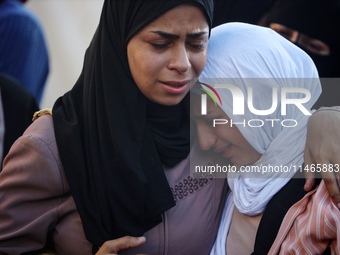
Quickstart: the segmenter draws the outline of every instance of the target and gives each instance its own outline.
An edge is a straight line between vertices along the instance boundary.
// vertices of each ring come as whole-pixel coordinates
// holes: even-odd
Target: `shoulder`
[[[49,114],[45,114],[35,119],[33,123],[27,128],[23,135],[24,136],[33,136],[47,144],[51,144],[56,142],[54,131],[53,120],[51,115]]]
[[[46,189],[55,194],[63,194],[69,192],[69,187],[67,183],[58,150],[54,133],[52,115],[44,115],[35,120],[26,130],[22,136],[18,138],[11,148],[4,161],[2,174],[4,172],[12,175],[25,176],[29,179],[34,177],[37,184],[44,186],[46,182]]]

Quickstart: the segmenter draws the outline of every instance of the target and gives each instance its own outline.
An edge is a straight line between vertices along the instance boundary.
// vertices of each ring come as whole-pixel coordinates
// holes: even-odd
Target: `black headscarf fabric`
[[[312,53],[305,49],[317,66],[320,77],[340,77],[340,0],[276,0],[276,2],[268,13],[267,20],[268,23],[277,23],[298,31],[308,36],[325,42],[330,48],[330,56],[322,56]]]
[[[211,28],[213,4],[213,0],[105,0],[98,28],[86,53],[82,72],[73,89],[57,100],[53,108],[53,117],[56,139],[64,170],[81,219],[87,239],[95,245],[100,246],[107,240],[127,235],[139,236],[161,222],[161,213],[176,205],[163,170],[162,164],[173,166],[188,156],[190,144],[189,129],[189,119],[181,104],[174,106],[165,106],[150,102],[139,90],[134,81],[130,72],[127,56],[127,44],[130,38],[142,28],[170,9],[183,3],[192,2],[201,7]]]

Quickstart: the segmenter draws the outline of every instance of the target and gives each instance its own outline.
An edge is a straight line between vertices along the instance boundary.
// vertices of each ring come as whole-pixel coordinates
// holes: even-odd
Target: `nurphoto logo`
[[[221,93],[222,89],[228,90],[230,96],[228,100],[232,100],[232,113],[234,117],[245,115],[245,110],[253,114],[253,116],[269,116],[279,110],[281,116],[287,116],[287,108],[293,109],[291,108],[294,107],[304,115],[308,117],[312,113],[303,105],[311,100],[311,93],[308,89],[295,87],[274,87],[266,86],[266,96],[270,98],[271,105],[266,106],[266,108],[257,108],[255,103],[258,103],[259,97],[254,95],[254,91],[258,88],[259,84],[255,84],[255,88],[248,86],[245,92],[237,86],[232,84],[215,84],[212,86],[206,83],[200,82],[201,88],[206,94],[202,93],[201,96],[201,115],[207,115],[207,95],[211,98],[216,106],[223,107],[223,100],[227,100],[226,97],[222,100],[217,90]],[[279,122],[284,127],[294,127],[298,125],[298,119],[289,119],[285,118],[282,120],[275,118],[264,119],[263,117],[259,118],[245,119],[237,122],[233,121],[232,116],[229,116],[231,120],[223,119],[213,119],[212,122],[213,126],[229,124],[230,126],[236,125],[240,126],[240,125],[259,128],[263,126],[266,122],[270,123],[272,127]],[[298,98],[292,98],[291,94],[298,95]],[[222,94],[226,94],[224,90]]]
[[[311,99],[311,92],[304,88],[292,88],[287,87],[285,88],[281,88],[281,114],[286,116],[286,109],[287,105],[292,104],[299,108],[304,115],[311,115],[311,113],[302,105]],[[245,96],[240,88],[234,85],[230,84],[216,84],[214,88],[221,88],[228,89],[232,93],[233,101],[233,115],[244,115]],[[262,110],[255,109],[253,102],[253,88],[249,87],[248,90],[247,105],[249,109],[253,114],[260,115],[269,115],[273,113],[277,109],[278,103],[278,88],[272,88],[272,105],[270,109]],[[207,103],[207,99],[206,95],[202,94],[201,97],[202,106],[201,111],[202,115],[206,115]],[[288,93],[301,93],[306,96],[303,98],[299,98],[293,99],[287,98]],[[200,83],[200,84],[209,88],[215,93],[219,100],[222,107],[222,102],[219,95],[213,87],[204,83]],[[216,106],[216,101],[211,93],[207,89],[202,88],[213,100]]]

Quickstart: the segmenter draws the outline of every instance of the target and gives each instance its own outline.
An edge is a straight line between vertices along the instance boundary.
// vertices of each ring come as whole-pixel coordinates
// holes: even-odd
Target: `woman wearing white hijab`
[[[231,139],[227,141],[226,136],[219,136],[218,130],[201,126],[212,124],[207,122],[197,123],[200,144],[203,149],[212,149],[221,153],[233,163],[239,166],[240,171],[228,175],[228,182],[230,189],[221,222],[218,236],[211,254],[260,254],[253,250],[260,238],[258,230],[261,221],[271,222],[263,216],[268,204],[276,194],[285,192],[292,189],[291,179],[303,164],[303,156],[309,116],[294,104],[288,104],[286,115],[281,114],[281,107],[280,93],[283,88],[300,88],[310,92],[310,99],[302,106],[309,111],[321,93],[321,89],[316,68],[312,60],[307,54],[284,38],[270,29],[252,25],[239,23],[229,23],[213,29],[209,46],[209,54],[206,67],[201,76],[201,82],[214,86],[221,99],[223,113],[229,124],[219,126],[224,126],[225,132],[232,132],[231,129],[236,127],[243,137],[256,152],[247,152]],[[262,115],[254,114],[246,106],[242,115],[232,114],[236,104],[229,89],[223,88],[217,88],[216,84],[234,84],[242,91],[245,98],[252,97],[254,108],[263,111],[272,107],[272,91],[278,89],[278,103],[276,109],[269,114]],[[247,173],[242,171],[245,165],[250,169],[262,169],[266,166],[275,166],[278,171],[262,173]],[[214,107],[210,101],[207,115],[200,117],[208,119],[221,118],[221,113],[217,113],[219,107]],[[306,96],[302,93],[289,93],[289,98],[302,99]],[[301,194],[292,201],[292,205],[303,196],[303,184],[295,192]],[[268,237],[270,246],[276,234]],[[252,87],[253,95],[248,95],[248,87]],[[280,224],[282,218],[278,218],[275,224]],[[257,152],[259,156],[251,158]],[[287,124],[289,118],[293,123]],[[200,131],[209,130],[205,134]],[[230,125],[231,121],[238,124]],[[210,138],[215,134],[215,139]]]

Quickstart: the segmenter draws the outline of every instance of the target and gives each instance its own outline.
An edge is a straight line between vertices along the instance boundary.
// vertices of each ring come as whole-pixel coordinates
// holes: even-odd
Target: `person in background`
[[[322,85],[322,94],[312,108],[317,109],[323,106],[340,106],[339,93],[339,83],[338,79],[340,76],[340,32],[340,0],[328,0],[324,1],[318,0],[307,1],[303,0],[286,0],[288,1],[275,0],[272,7],[269,10],[262,18],[259,24],[263,26],[269,26],[280,34],[306,51],[312,58],[315,63],[318,70]],[[335,204],[340,204],[340,188],[333,173],[322,172],[322,175],[325,180],[325,184],[330,193]],[[306,150],[306,163],[315,163],[315,159],[325,156],[325,147],[317,143],[315,148],[319,148],[319,153]],[[339,119],[336,113],[333,115],[331,110],[320,112],[324,116],[321,116],[317,112],[310,120],[309,130],[312,125],[316,123],[316,119],[319,118],[318,122],[327,123],[323,121],[330,114]],[[332,148],[336,147],[335,140],[339,137],[338,132],[334,132],[333,135],[334,140],[327,134],[322,135],[324,140],[328,141],[328,147]],[[313,185],[314,174],[310,172],[306,172],[307,177],[306,190],[310,190]],[[336,122],[327,122],[328,128],[332,125],[337,125]],[[308,146],[310,139],[307,139],[307,146]],[[330,163],[336,163],[336,161]]]
[[[340,77],[340,1],[336,0],[276,0],[273,6],[266,15],[266,25],[274,30],[304,50],[310,55],[318,69],[319,77]]]
[[[19,138],[30,124],[32,123],[32,119],[35,112],[39,110],[38,106],[35,99],[32,94],[10,77],[4,74],[0,73],[0,94],[1,92],[0,101],[0,155],[1,163],[0,172],[2,168],[2,163],[10,148],[17,138]]]
[[[340,0],[286,0],[247,1],[249,0],[236,1],[232,0],[216,0],[213,26],[215,26],[229,22],[243,22],[270,27],[295,44],[300,47],[310,55],[318,68],[320,78],[340,77]],[[313,107],[317,109],[323,106],[333,106],[340,105],[338,83],[335,79],[322,79],[323,89],[322,94]]]
[[[318,70],[320,78],[340,78],[340,0],[276,0],[271,8],[264,16],[262,25],[268,26],[301,48],[309,54],[313,60]],[[338,95],[340,90],[338,81],[334,79],[321,79],[323,91],[321,96],[314,106],[316,109],[322,106],[333,106],[340,105],[340,100]]]
[[[27,89],[35,98],[38,104],[40,104],[49,71],[49,62],[48,51],[42,28],[40,22],[34,13],[24,6],[25,0],[0,0],[0,72],[10,76]]]

